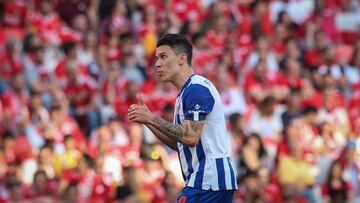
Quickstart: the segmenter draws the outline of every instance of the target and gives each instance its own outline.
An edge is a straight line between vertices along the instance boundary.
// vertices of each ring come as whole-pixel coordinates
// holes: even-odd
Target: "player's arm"
[[[177,141],[173,139],[169,136],[163,133],[154,126],[152,125],[146,124],[146,125],[158,139],[172,149],[176,151],[177,151]]]
[[[157,116],[153,116],[155,117],[150,121],[149,125],[152,126],[162,133],[176,142],[179,142],[185,145],[192,147],[196,146],[200,138],[203,129],[204,123],[204,121],[197,121],[185,120],[183,125],[178,124],[174,124],[163,119]]]
[[[128,111],[128,116],[130,121],[139,123],[144,124],[153,132],[155,136],[172,149],[177,150],[177,142],[180,142],[184,144],[188,144],[191,146],[195,146],[197,143],[200,136],[199,124],[195,123],[191,124],[185,121],[186,125],[177,125],[164,120],[150,112],[149,108],[146,105],[143,100],[142,96],[139,94],[137,95],[138,103],[131,105]],[[194,130],[189,131],[190,128]],[[196,131],[196,134],[192,133]]]

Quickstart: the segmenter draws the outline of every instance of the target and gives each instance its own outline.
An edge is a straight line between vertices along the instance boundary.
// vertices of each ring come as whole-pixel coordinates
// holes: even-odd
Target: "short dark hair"
[[[167,45],[173,48],[176,54],[184,53],[187,54],[187,62],[191,67],[192,55],[192,45],[188,39],[184,36],[179,34],[164,34],[159,40],[157,43],[157,47],[164,45]]]
[[[312,113],[317,113],[318,111],[318,109],[316,107],[312,106],[308,106],[307,107],[306,106],[302,112],[302,113],[304,116],[308,115]]]
[[[77,47],[76,46],[75,42],[66,42],[62,44],[61,47],[61,48],[65,55],[67,55],[73,50]]]

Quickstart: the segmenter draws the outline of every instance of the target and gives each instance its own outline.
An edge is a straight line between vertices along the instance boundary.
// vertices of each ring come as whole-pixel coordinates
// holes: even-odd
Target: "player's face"
[[[165,82],[172,82],[180,72],[179,61],[179,57],[171,47],[167,45],[161,45],[163,46],[159,46],[156,50],[156,67],[157,75],[160,81]]]

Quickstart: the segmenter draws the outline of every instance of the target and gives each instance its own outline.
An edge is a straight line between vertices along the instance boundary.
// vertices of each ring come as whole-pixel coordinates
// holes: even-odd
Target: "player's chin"
[[[170,82],[169,78],[163,75],[158,75],[158,77],[159,81],[164,82]]]
[[[164,78],[164,79],[159,80],[162,82],[172,82],[172,80],[168,78]]]

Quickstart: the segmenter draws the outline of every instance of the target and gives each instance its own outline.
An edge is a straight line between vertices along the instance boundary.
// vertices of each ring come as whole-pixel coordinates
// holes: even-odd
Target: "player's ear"
[[[179,53],[179,65],[181,65],[185,64],[187,59],[187,55],[185,53],[181,53],[180,55]]]

